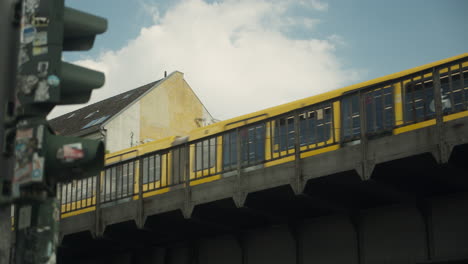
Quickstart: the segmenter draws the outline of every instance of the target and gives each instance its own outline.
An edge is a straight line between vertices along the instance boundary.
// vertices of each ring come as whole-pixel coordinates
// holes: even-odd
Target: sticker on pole
[[[84,158],[84,151],[81,143],[73,143],[71,144],[63,145],[63,147],[59,148],[57,152],[57,159],[61,160],[63,162],[67,163],[76,161]]]
[[[39,156],[39,154],[42,144],[43,127],[39,126],[35,131],[34,128],[21,128],[17,130],[15,144],[15,171],[13,179],[13,184],[24,184],[34,182],[42,182],[43,178],[44,158]]]

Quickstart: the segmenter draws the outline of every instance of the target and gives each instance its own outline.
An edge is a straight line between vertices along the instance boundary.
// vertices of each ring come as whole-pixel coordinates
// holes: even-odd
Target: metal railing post
[[[101,213],[101,182],[102,174],[104,174],[104,181],[105,179],[105,172],[101,172],[101,174],[97,175],[96,178],[96,200],[95,219],[95,234],[96,236],[100,236],[101,234],[101,227],[100,223],[101,219],[100,215]]]
[[[144,226],[144,213],[143,192],[143,172],[142,167],[143,169],[142,163],[143,159],[139,158],[134,166],[134,172],[138,173],[137,181],[138,179],[138,207],[137,214],[138,212],[137,219],[137,223],[139,228],[142,229]],[[138,164],[138,169],[135,169],[136,164]],[[154,164],[155,168],[155,174],[156,172],[156,164]],[[153,162],[156,163],[156,161]],[[148,177],[149,179],[149,174]]]

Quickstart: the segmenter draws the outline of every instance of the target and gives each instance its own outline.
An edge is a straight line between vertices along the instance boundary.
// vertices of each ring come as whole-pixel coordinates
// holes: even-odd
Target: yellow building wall
[[[179,72],[174,72],[159,83],[157,87],[140,99],[140,137],[141,142],[160,139],[166,137],[187,135],[189,131],[201,126],[205,125],[213,119],[183,77],[183,73]]]

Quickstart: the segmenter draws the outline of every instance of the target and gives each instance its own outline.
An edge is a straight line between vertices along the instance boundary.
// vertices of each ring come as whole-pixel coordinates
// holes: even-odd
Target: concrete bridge
[[[289,162],[266,168],[256,167],[239,170],[231,176],[195,186],[185,183],[175,187],[168,192],[145,198],[139,194],[138,199],[119,200],[103,203],[98,201],[95,210],[61,219],[61,245],[59,249],[59,263],[250,263],[440,263],[468,263],[468,116],[399,134],[371,139],[363,138],[333,151],[305,158],[295,158]]]

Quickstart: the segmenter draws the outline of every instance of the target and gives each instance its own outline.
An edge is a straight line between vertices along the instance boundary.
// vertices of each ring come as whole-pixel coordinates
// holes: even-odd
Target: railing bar
[[[354,114],[352,104],[353,104],[353,100],[352,96],[349,99],[349,109],[350,117],[349,115],[350,129],[350,137],[351,139],[354,138],[354,134],[353,119]],[[357,95],[352,95],[354,96],[356,96]]]
[[[413,122],[416,123],[417,121],[416,111],[415,102],[414,96],[415,90],[416,85],[414,85],[414,80],[415,79],[411,78],[411,82],[412,86],[410,86],[411,90],[412,109],[413,113],[412,112],[413,116]]]
[[[68,195],[68,185],[71,183],[68,183],[64,185],[65,193],[64,192],[65,200],[64,198],[65,202],[65,211],[68,211],[68,206],[69,202]]]
[[[378,132],[378,130],[382,131],[386,129],[386,124],[385,107],[386,109],[385,102],[385,87],[382,87],[381,90],[381,105],[382,109],[381,110],[382,120],[381,125],[382,127],[377,130]]]
[[[372,112],[374,113],[371,113],[373,121],[373,125],[370,129],[367,125],[366,127],[366,131],[364,131],[364,133],[368,133],[371,128],[372,132],[375,132],[377,127],[377,102],[376,104],[377,99],[377,95],[375,94],[377,91],[378,90],[374,90],[369,92],[371,95],[371,105],[370,109],[374,110]],[[364,94],[364,100],[363,105],[364,103],[364,108],[362,109],[366,110],[367,106],[367,99]],[[367,119],[363,121],[367,123]]]
[[[278,119],[278,126],[279,134],[278,132],[279,138],[278,143],[279,148],[278,153],[279,151],[279,158],[282,158],[283,156],[282,150],[283,148],[283,137],[288,136],[286,135],[282,135],[281,119]],[[287,143],[285,139],[286,145],[288,144]],[[284,120],[286,121],[285,117]],[[285,126],[284,123],[283,126]],[[283,130],[286,131],[286,129]],[[286,148],[287,151],[287,146]]]
[[[146,175],[148,175],[148,183],[153,183],[153,188],[150,188],[153,190],[157,188],[156,185],[156,173],[153,173],[157,171],[154,169],[152,174],[151,172],[151,161],[154,163],[155,163],[156,159],[156,155],[153,155],[148,157],[148,161],[146,165],[147,169],[147,171]],[[161,180],[160,187],[162,187],[161,185],[162,181]],[[154,164],[152,165],[156,166],[156,164]]]
[[[87,178],[83,179],[81,181],[81,191],[80,208],[84,207],[83,206],[83,199],[84,195],[83,194],[84,190],[83,185],[84,182]]]
[[[257,143],[258,145],[257,134],[257,129],[259,129],[259,126],[255,126],[257,127],[254,127],[254,158],[253,163],[256,164],[258,159],[257,157],[259,153],[256,152],[258,152],[258,148]]]
[[[97,176],[94,176],[91,179],[91,191],[90,200],[90,204],[89,204],[90,206],[93,205],[93,196],[96,194],[92,191],[95,191],[96,188],[95,185],[94,177],[96,177],[96,181],[97,180]]]
[[[333,140],[332,144],[336,143],[336,133],[335,128],[334,111],[335,111],[333,103],[331,103],[330,106],[330,124],[330,128],[332,132],[332,134],[331,136]]]
[[[421,84],[423,97],[423,104],[424,118],[425,120],[429,117],[426,105],[427,103],[427,95],[426,86],[424,82],[424,74],[422,71],[420,76],[421,80]]]
[[[105,184],[104,192],[104,196],[102,201],[104,201],[104,202],[108,200],[111,193],[111,169],[108,169],[106,173],[105,172],[104,181],[104,186]]]
[[[162,185],[162,180],[163,178],[162,173],[163,175],[162,168],[162,155],[160,155],[158,154],[157,158],[159,166],[158,172],[159,178],[160,179],[156,180],[157,179],[155,177],[155,181],[158,181],[160,182],[160,185]],[[156,177],[156,175],[154,176]]]
[[[117,181],[119,185],[121,190],[119,195],[119,199],[124,198],[125,196],[125,189],[124,182],[126,177],[128,177],[129,176],[125,174],[126,168],[125,170],[126,165],[127,167],[129,166],[129,162],[127,162],[118,167],[119,170],[118,170],[116,174],[119,179]]]
[[[86,180],[85,187],[85,191],[83,199],[84,199],[84,207],[88,207],[88,196],[90,191],[89,189],[89,185],[91,177],[87,177]]]
[[[166,181],[164,182],[166,182],[165,187],[168,186],[169,180],[168,182],[169,178],[169,152],[166,152],[166,157],[165,161],[166,165],[165,168],[166,166],[166,172],[165,177]],[[160,185],[162,188],[162,183]]]
[[[195,159],[194,166],[194,179],[198,178],[197,177],[198,167],[198,161],[199,157],[198,156],[198,143],[194,143],[193,145],[194,151],[194,161]]]
[[[274,138],[273,127],[273,121],[275,120],[270,120],[269,123],[269,129],[270,133],[269,137],[270,143],[270,159],[273,160],[274,158],[273,154],[274,152],[274,143],[273,136]]]
[[[322,128],[323,134],[322,132],[323,138],[322,136],[322,141],[324,144],[325,147],[327,140],[326,134],[327,130],[326,128],[327,124],[326,113],[326,109],[324,106],[323,111]]]
[[[314,140],[314,148],[317,148],[318,146],[319,139],[318,136],[318,122],[319,124],[318,115],[318,111],[322,109],[318,108],[317,108],[314,114]]]
[[[463,65],[460,61],[459,65],[460,83],[461,90],[463,102],[463,110],[466,110],[467,108],[467,103],[465,91],[464,79],[463,66]]]
[[[218,173],[220,168],[219,169],[217,159],[218,155],[218,147],[217,149],[218,144],[221,144],[220,142],[218,143],[218,138],[219,137],[215,136],[214,141],[215,143],[213,148],[214,150],[214,159],[215,169],[215,173]],[[222,153],[219,153],[219,155],[222,155]]]
[[[110,199],[112,200],[110,201],[118,199],[117,198],[118,185],[117,176],[117,168],[119,167],[114,167],[111,173],[112,173],[113,185],[114,185],[113,188],[114,189],[116,190],[113,192],[113,198]]]
[[[304,118],[303,123],[304,121],[305,127],[303,137],[303,142],[306,147],[307,150],[310,149],[310,144],[309,140],[310,132],[309,115],[310,110],[308,109],[306,109],[303,114],[304,114]],[[301,120],[298,121],[301,122]],[[300,127],[300,124],[299,125]]]
[[[148,160],[147,167],[147,174],[148,182],[153,182],[153,188],[151,189],[155,189],[156,187],[156,177],[155,173],[151,173],[150,167],[151,163],[151,160],[153,160],[153,166],[155,166],[156,156],[157,155],[151,155],[153,156],[149,156],[147,160]],[[153,171],[155,172],[155,168]]]
[[[172,158],[171,157],[171,161],[169,165],[171,169],[170,172],[172,177],[168,177],[168,179],[167,184],[170,185],[172,184],[172,181],[170,182],[174,177],[175,175],[175,161],[176,163],[175,156],[175,152],[178,150],[175,148],[170,151],[169,152]]]
[[[103,175],[100,176],[98,180],[100,181],[100,184],[101,188],[96,190],[99,192],[100,200],[96,200],[97,203],[101,203],[103,200],[105,196],[106,190],[106,177],[108,169],[105,169]],[[98,184],[96,181],[96,188],[98,188]],[[96,192],[96,196],[98,196],[97,194]]]
[[[223,158],[222,156],[223,164],[223,171],[227,171],[232,169],[232,141],[231,136],[232,138],[232,132],[227,132],[229,133],[224,134],[222,138],[223,142]],[[224,150],[224,147],[226,147],[226,150]]]
[[[110,179],[109,184],[110,188],[109,197],[109,201],[113,201],[112,200],[113,187],[116,187],[112,185],[116,185],[113,182],[113,171],[115,171],[115,167],[113,167],[112,169],[111,167],[110,174]]]
[[[406,108],[407,110],[406,101],[406,95],[405,90],[403,86],[403,81],[400,81],[399,83],[401,99],[402,103],[402,120],[401,120],[403,125],[406,124],[407,115]],[[394,101],[395,104],[396,102],[396,100],[392,100]]]
[[[208,174],[211,175],[211,166],[212,168],[211,164],[212,166],[211,161],[211,146],[212,148],[211,143],[212,138],[211,138],[209,139],[208,140],[208,166],[209,170],[208,168]]]
[[[177,155],[178,155],[177,172],[177,179],[180,179],[181,175],[182,160],[181,160],[182,144],[178,149]],[[174,177],[172,179],[174,184],[176,184],[180,181],[176,181],[175,174],[174,172]]]
[[[450,65],[448,68],[449,87],[450,93],[451,107],[450,112],[455,112],[455,102],[453,94],[453,87],[452,70]],[[441,90],[441,98],[443,95],[443,90]],[[443,112],[443,108],[444,108],[442,104],[442,114]]]
[[[200,169],[201,174],[199,178],[203,178],[201,177],[205,176],[205,172],[206,168],[205,163],[205,153],[204,149],[205,145],[204,146],[204,141],[200,141],[201,157],[200,155],[201,159],[201,171]]]
[[[127,166],[127,178],[126,195],[129,196],[130,194],[130,184],[131,180],[130,173],[130,164],[134,165],[133,164],[133,161],[130,161]],[[133,184],[132,185],[133,187]]]

